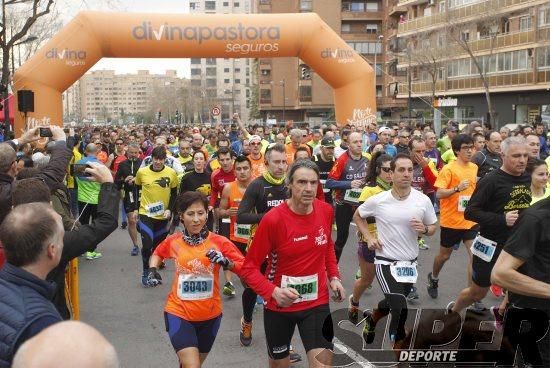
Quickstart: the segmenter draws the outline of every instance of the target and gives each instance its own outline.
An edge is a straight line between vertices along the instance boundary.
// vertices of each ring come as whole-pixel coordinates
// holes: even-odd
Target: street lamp
[[[374,84],[375,96],[376,98],[377,84],[377,68],[378,70],[377,63],[377,57],[378,47],[376,47],[374,55],[374,71],[375,69]],[[383,35],[379,35],[378,37],[377,46],[381,43],[384,37]],[[382,50],[382,48],[379,49]]]
[[[411,54],[409,50],[405,49],[401,52],[407,53],[408,61],[407,75],[408,79],[408,113],[409,123],[412,115],[411,98],[412,81],[411,80]]]

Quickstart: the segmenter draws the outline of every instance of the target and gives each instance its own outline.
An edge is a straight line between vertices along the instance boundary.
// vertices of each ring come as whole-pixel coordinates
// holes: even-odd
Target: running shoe
[[[428,281],[427,290],[430,297],[434,299],[438,297],[438,278],[437,280],[432,277],[432,273],[430,272],[428,275]]]
[[[252,333],[251,335],[252,327],[252,322],[245,322],[243,317],[242,316],[241,320],[240,341],[242,346],[250,346],[252,339]]]
[[[94,251],[92,252],[86,252],[86,254],[85,256],[87,260],[92,260],[97,259],[102,257],[102,254],[100,252],[96,252]]]
[[[483,314],[487,309],[485,305],[481,302],[474,302],[468,309],[477,314]]]
[[[352,301],[352,299],[353,295],[349,295],[348,315],[348,320],[354,324],[358,324],[359,303],[356,303]]]
[[[372,316],[372,311],[367,309],[363,311],[364,323],[364,327],[362,332],[362,336],[366,344],[370,344],[374,341],[375,335],[375,331],[376,325]]]
[[[143,271],[141,278],[141,282],[142,286],[147,287],[149,287],[147,280],[148,278],[148,269],[147,271]]]
[[[228,281],[224,286],[223,289],[223,294],[226,296],[231,297],[235,296],[236,293],[234,285],[232,283]]]
[[[504,293],[503,294],[503,290],[500,286],[492,284],[490,287],[491,292],[492,292],[495,297],[502,297]]]
[[[131,252],[131,256],[136,256],[138,255],[140,250],[138,246],[136,245],[134,245]]]
[[[427,244],[423,238],[419,238],[418,241],[418,245],[419,249],[424,250],[430,249],[429,245]]]
[[[361,278],[361,271],[362,270],[358,269],[355,275],[355,279],[357,280]]]
[[[302,359],[301,355],[295,352],[292,346],[290,346],[289,354],[290,362],[291,364],[296,363],[301,361]]]
[[[414,286],[413,286],[410,291],[406,298],[408,300],[406,301],[418,300],[419,298],[418,291],[417,293],[417,288]]]
[[[126,223],[128,222],[122,222],[121,227],[121,229],[124,229],[122,230],[126,229],[128,224]]]
[[[495,306],[491,306],[490,309],[495,320],[494,323],[495,328],[497,331],[502,332],[504,327],[504,315],[500,313],[499,307]]]

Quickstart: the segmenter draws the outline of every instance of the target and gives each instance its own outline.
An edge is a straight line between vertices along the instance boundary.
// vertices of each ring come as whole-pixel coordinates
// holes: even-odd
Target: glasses
[[[387,167],[381,167],[381,169],[382,171],[387,173],[391,171],[391,168]]]
[[[254,143],[252,142],[248,144],[250,144],[250,145],[254,146],[258,146],[262,143],[256,142]]]

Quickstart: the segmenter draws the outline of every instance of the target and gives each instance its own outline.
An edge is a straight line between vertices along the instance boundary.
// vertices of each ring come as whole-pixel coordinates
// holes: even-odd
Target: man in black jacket
[[[65,270],[71,260],[94,248],[117,228],[119,194],[118,189],[113,183],[113,179],[110,171],[106,166],[90,164],[95,166],[86,169],[101,186],[96,219],[89,225],[83,225],[70,231],[65,231],[63,238],[64,246],[59,264],[47,274],[47,280],[56,282],[56,287],[53,302],[63,319],[70,319],[71,315],[66,303],[64,292],[65,288]],[[14,189],[13,198],[14,208],[22,204],[32,202],[43,202],[50,203],[50,192],[46,186],[40,179],[31,178],[19,181]]]
[[[63,227],[61,218],[49,205],[42,203],[30,203],[15,208],[8,215],[0,227],[0,240],[4,246],[7,261],[0,273],[0,342],[0,367],[9,367],[17,350],[21,344],[49,326],[62,320],[51,301],[54,291],[54,286],[46,280],[46,275],[59,264],[63,247]]]
[[[12,208],[12,193],[14,180],[17,175],[16,150],[18,146],[35,141],[40,140],[38,126],[28,131],[19,138],[0,144],[0,224]],[[61,183],[66,173],[67,166],[73,154],[71,149],[67,148],[65,134],[62,128],[55,126],[51,126],[53,144],[51,156],[49,163],[37,174],[37,177],[43,180],[50,188],[54,187],[55,183]]]
[[[124,211],[125,209],[128,219],[128,232],[133,244],[131,255],[136,257],[139,253],[137,225],[138,217],[138,208],[139,193],[138,188],[135,184],[135,178],[142,162],[139,158],[140,149],[138,145],[134,143],[130,143],[126,152],[127,160],[121,162],[115,176],[115,182],[119,190],[124,190],[123,199]]]

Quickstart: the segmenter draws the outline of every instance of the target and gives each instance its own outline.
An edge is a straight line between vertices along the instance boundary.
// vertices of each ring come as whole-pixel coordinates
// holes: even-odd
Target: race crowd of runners
[[[241,321],[224,321],[241,325],[239,340],[244,347],[253,344],[253,312],[256,304],[264,304],[263,321],[270,367],[284,367],[306,358],[310,367],[332,366],[334,333],[328,299],[347,303],[349,321],[362,325],[365,344],[373,343],[377,321],[391,314],[388,339],[397,349],[406,337],[407,303],[419,298],[418,288],[426,288],[429,296],[438,299],[439,277],[454,252],[464,248],[470,263],[461,280],[465,288],[447,306],[448,313],[470,310],[481,313],[490,308],[496,330],[504,329],[509,308],[550,309],[550,210],[546,129],[540,119],[513,132],[505,128],[496,131],[475,121],[463,127],[450,120],[439,138],[430,127],[419,124],[369,125],[364,131],[353,126],[324,125],[313,127],[246,125],[236,113],[231,124],[208,127],[145,125],[50,128],[51,138],[41,138],[37,127],[0,146],[0,264],[0,367],[10,367],[17,352],[24,352],[50,326],[71,318],[71,302],[67,299],[64,273],[70,261],[81,255],[91,262],[101,257],[101,242],[119,226],[128,231],[128,255],[141,258],[142,270],[135,283],[147,288],[161,284],[165,262],[175,262],[175,273],[164,311],[166,330],[182,367],[200,367],[212,349],[222,321],[222,298],[237,298],[235,282],[243,282]],[[418,284],[418,252],[431,246],[439,249],[429,268],[427,285]],[[344,251],[357,253],[356,279],[341,280],[338,262]],[[376,278],[384,297],[374,309],[362,311],[360,299]],[[540,360],[530,364],[550,367],[550,343],[547,336],[540,343]],[[290,343],[297,326],[306,353],[295,351]],[[489,291],[503,299],[500,305],[486,306],[482,301]],[[358,244],[348,244],[349,231],[358,231]],[[440,245],[428,239],[439,230]],[[28,215],[37,211],[43,214],[41,222]],[[110,364],[117,364],[108,348]]]

